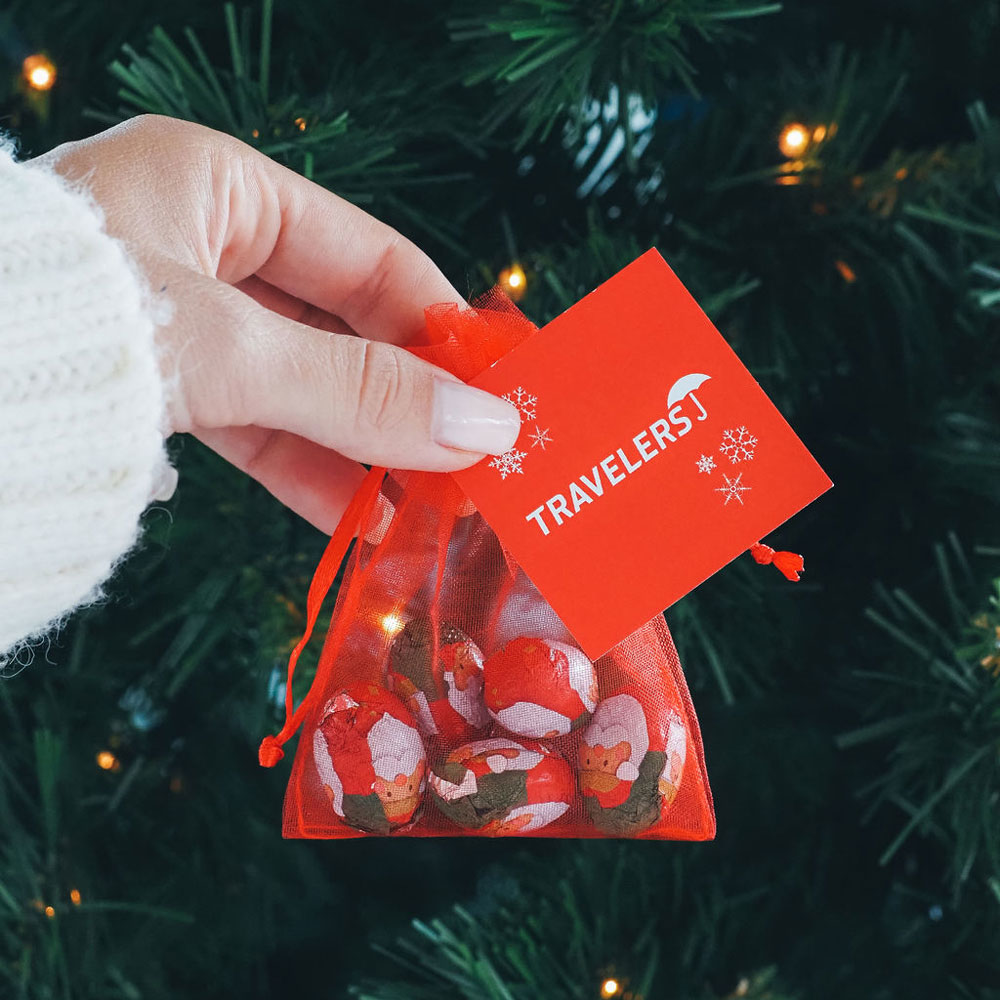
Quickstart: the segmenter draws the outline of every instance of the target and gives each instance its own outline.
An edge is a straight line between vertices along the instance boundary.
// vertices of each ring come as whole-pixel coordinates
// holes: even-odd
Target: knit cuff
[[[152,298],[143,278],[118,241],[103,232],[103,213],[84,189],[72,186],[52,170],[20,165],[13,160],[13,143],[0,137],[0,456],[0,665],[25,654],[25,643],[42,636],[76,608],[102,598],[101,586],[138,538],[140,513],[154,496],[168,497],[176,477],[165,454],[166,414],[164,392],[156,355]]]

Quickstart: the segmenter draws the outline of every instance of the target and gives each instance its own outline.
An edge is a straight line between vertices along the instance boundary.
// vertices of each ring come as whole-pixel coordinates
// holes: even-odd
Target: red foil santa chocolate
[[[483,655],[478,646],[458,628],[448,623],[440,623],[438,630],[436,657],[433,627],[428,618],[417,618],[408,622],[393,642],[389,655],[387,685],[403,700],[414,715],[419,730],[425,737],[438,737],[450,744],[468,741],[480,733],[490,721],[483,700]]]
[[[360,684],[347,688],[326,703],[313,738],[313,756],[317,771],[335,813],[353,827],[372,833],[387,833],[414,820],[421,803],[426,781],[426,752],[412,715],[396,696],[374,685]]]
[[[622,836],[632,835],[652,826],[663,816],[676,796],[682,778],[686,752],[686,731],[680,716],[670,709],[645,707],[632,694],[620,693],[602,700],[597,707],[591,723],[583,733],[579,751],[579,782],[588,814],[596,826],[607,833]]]
[[[429,782],[433,800],[442,813],[458,825],[489,835],[525,834],[541,829],[562,816],[570,807],[575,797],[575,779],[566,760],[550,749],[533,741],[497,737],[473,742],[456,749],[442,762],[432,765]]]
[[[597,680],[593,665],[581,650],[564,642],[523,637],[512,640],[485,662],[484,671],[486,706],[492,716],[506,729],[519,735],[537,738],[551,738],[563,735],[585,724],[594,710],[598,692]]]

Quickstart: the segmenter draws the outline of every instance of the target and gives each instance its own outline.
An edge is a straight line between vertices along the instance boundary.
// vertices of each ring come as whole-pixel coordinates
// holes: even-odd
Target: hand
[[[519,430],[518,410],[503,400],[471,387],[400,348],[422,328],[425,305],[465,301],[424,253],[395,230],[232,137],[195,124],[146,114],[89,139],[65,144],[26,164],[45,166],[86,187],[103,210],[108,234],[121,239],[153,290],[170,303],[172,317],[157,330],[161,367],[167,386],[169,432],[189,432],[264,485],[278,499],[329,534],[364,474],[360,462],[406,469],[453,471],[512,448]]]

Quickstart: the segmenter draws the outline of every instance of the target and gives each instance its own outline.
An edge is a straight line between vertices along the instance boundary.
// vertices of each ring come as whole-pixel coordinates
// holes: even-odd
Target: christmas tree
[[[5,4],[0,11],[0,121],[32,156],[140,113],[172,115],[228,132],[359,205],[421,245],[469,298],[499,282],[539,326],[656,245],[837,484],[768,541],[805,554],[808,573],[795,587],[741,557],[666,612],[701,720],[719,830],[712,844],[489,840],[282,842],[279,809],[287,770],[260,771],[255,746],[279,719],[283,665],[302,628],[305,590],[326,539],[193,439],[171,443],[182,483],[174,499],[144,514],[144,543],[115,579],[109,602],[80,614],[27,664],[8,664],[0,695],[6,737],[0,760],[0,997],[93,998],[356,996],[372,1000],[578,998],[1000,997],[1000,492],[1000,89],[997,0],[769,4],[743,0],[524,0],[354,5],[282,0],[248,8],[202,3]]]

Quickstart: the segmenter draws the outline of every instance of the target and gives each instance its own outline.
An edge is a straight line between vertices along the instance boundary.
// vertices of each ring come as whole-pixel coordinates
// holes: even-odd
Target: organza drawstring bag
[[[592,663],[575,644],[571,635],[449,474],[371,469],[329,542],[309,589],[306,630],[289,659],[284,728],[260,744],[259,763],[270,768],[283,757],[281,745],[302,729],[284,801],[283,834],[291,838],[349,838],[369,835],[591,837],[703,840],[714,837],[715,819],[698,724],[667,623],[659,615]],[[444,303],[426,308],[424,335],[408,350],[468,381],[537,330],[498,286],[467,307]],[[296,709],[291,676],[354,538],[311,689]]]

